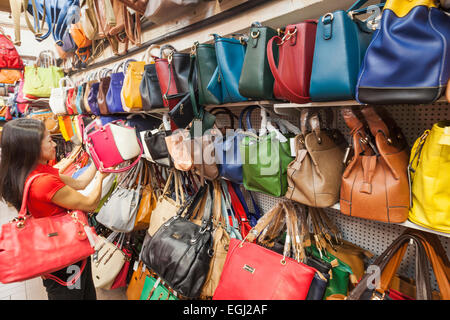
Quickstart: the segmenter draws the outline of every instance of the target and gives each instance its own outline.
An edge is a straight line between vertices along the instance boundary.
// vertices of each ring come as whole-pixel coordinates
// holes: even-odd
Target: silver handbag
[[[97,215],[96,220],[103,225],[114,231],[127,233],[133,230],[137,213],[139,207],[141,192],[141,184],[143,163],[141,159],[135,169],[130,170],[126,176],[111,194],[102,207]],[[135,184],[138,174],[139,176],[139,182]]]

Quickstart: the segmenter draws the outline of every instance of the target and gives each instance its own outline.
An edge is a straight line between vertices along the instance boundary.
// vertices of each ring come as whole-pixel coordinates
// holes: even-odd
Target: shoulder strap
[[[22,199],[22,203],[21,208],[18,214],[20,218],[21,217],[24,217],[27,213],[27,202],[29,190],[33,181],[37,178],[42,176],[46,175],[45,173],[41,173],[33,176],[28,179],[25,185]]]

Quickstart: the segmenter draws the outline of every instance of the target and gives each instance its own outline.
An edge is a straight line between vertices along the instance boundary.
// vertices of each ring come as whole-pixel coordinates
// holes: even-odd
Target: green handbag
[[[59,88],[59,81],[64,75],[62,69],[56,66],[56,61],[53,52],[47,51],[43,51],[40,55],[35,66],[25,66],[23,94],[42,98],[46,98],[50,97],[52,88]]]
[[[214,104],[215,105],[220,104],[220,102],[212,93],[207,90],[207,86],[214,72],[217,67],[217,61],[214,44],[199,44],[197,41],[192,48],[192,55],[197,56],[195,61],[197,70],[198,99],[200,105]]]
[[[273,94],[274,78],[270,69],[267,57],[266,50],[268,41],[273,37],[278,35],[277,31],[269,27],[264,27],[258,22],[252,23],[252,25],[248,42],[239,84],[239,91],[242,96],[255,99],[274,99]],[[278,61],[278,46],[274,49],[275,61]]]
[[[206,111],[203,106],[198,106],[197,99],[194,87],[193,77],[194,73],[196,56],[193,52],[191,52],[190,59],[190,68],[188,80],[189,90],[190,96],[194,117],[194,119],[191,124],[190,133],[191,138],[203,135],[205,131],[213,128],[216,118],[214,115]]]
[[[287,189],[287,167],[294,159],[291,155],[290,148],[289,135],[285,136],[286,142],[280,142],[278,133],[274,131],[258,136],[250,131],[252,128],[250,120],[251,110],[247,114],[247,131],[243,133],[245,136],[241,141],[239,145],[242,160],[243,182],[244,186],[247,190],[260,192],[277,197],[285,196]],[[260,127],[265,128],[264,119]]]
[[[351,267],[347,264],[338,259],[330,253],[326,252],[321,254],[315,245],[311,245],[310,247],[305,248],[305,251],[315,257],[331,264],[332,266],[332,273],[327,285],[324,295],[324,300],[329,296],[335,294],[341,294],[347,296],[348,293],[350,276],[352,273]]]
[[[144,286],[139,300],[180,300],[173,293],[173,292],[164,286],[161,282],[161,278],[156,279],[152,277],[147,276],[145,280]]]

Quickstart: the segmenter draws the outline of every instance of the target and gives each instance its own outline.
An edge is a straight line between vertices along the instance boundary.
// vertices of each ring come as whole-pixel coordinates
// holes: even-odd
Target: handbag
[[[126,63],[124,68],[125,76],[122,89],[121,90],[121,96],[122,106],[125,111],[129,112],[143,109],[142,108],[142,101],[140,93],[136,88],[139,88],[140,83],[142,80],[142,76],[144,71],[145,61],[130,61]]]
[[[62,69],[56,66],[56,60],[52,51],[42,51],[35,66],[25,66],[23,94],[36,97],[45,98],[50,97],[52,88],[57,88],[59,84],[59,80],[64,76]]]
[[[425,104],[434,102],[444,93],[450,74],[449,64],[450,54],[448,48],[450,37],[450,18],[447,13],[437,7],[435,1],[430,0],[426,1],[416,0],[412,1],[396,0],[387,0],[382,13],[380,28],[376,32],[363,60],[356,89],[356,100],[362,104]],[[424,47],[433,48],[432,52],[424,51]]]
[[[134,10],[140,14],[143,15],[145,11],[147,4],[150,1],[146,0],[117,0],[123,3],[128,7]]]
[[[110,288],[111,290],[119,288],[127,287],[128,284],[127,279],[131,260],[132,254],[132,253],[128,248],[124,247],[122,249],[125,255],[125,262],[122,268],[116,277],[113,283]]]
[[[450,276],[448,269],[449,262],[446,254],[442,246],[436,236],[432,234],[417,230],[407,229],[374,261],[373,265],[377,266],[381,270],[380,282],[375,289],[369,287],[371,273],[367,272],[355,288],[348,295],[347,300],[390,300],[389,293],[389,289],[391,281],[401,262],[409,243],[415,244],[416,252],[416,268],[415,272],[416,280],[416,300],[432,300],[432,294],[429,270],[429,261],[431,263],[441,295],[441,299],[447,300],[450,296],[450,284],[449,280]],[[433,246],[436,250],[430,250]]]
[[[311,74],[317,25],[316,20],[306,20],[300,23],[286,26],[283,38],[279,36],[272,37],[269,41],[267,47],[267,55],[270,68],[275,80],[273,91],[275,99],[286,100],[295,103],[306,103],[310,101],[309,92]],[[276,62],[273,47],[274,43],[278,46],[279,54],[278,63]]]
[[[140,133],[143,137],[144,149],[147,148],[147,159],[159,165],[164,167],[168,167],[172,166],[172,162],[167,146],[165,138],[171,134],[170,125],[167,119],[163,115],[163,119],[166,119],[160,127],[159,129],[145,131]]]
[[[261,216],[261,212],[259,207],[254,199],[253,194],[249,191],[244,189],[248,194],[250,197],[255,212],[251,212],[248,207],[245,200],[244,196],[241,190],[240,185],[235,183],[231,183],[232,186],[235,193],[243,207],[245,214],[248,220],[248,224],[252,227],[254,227],[257,223]]]
[[[33,181],[44,174],[36,174],[28,179],[24,188],[22,205],[17,217],[10,222],[2,225],[0,240],[0,282],[4,284],[28,280],[43,275],[49,278],[56,279],[51,275],[47,275],[86,258],[93,254],[96,235],[94,230],[89,226],[85,213],[77,210],[69,211],[63,214],[36,219],[27,213],[27,202],[29,190]],[[72,278],[71,283],[65,283],[66,286],[75,283],[81,274],[81,271],[76,277]],[[82,269],[86,263],[82,263]]]
[[[143,268],[144,270],[144,265],[142,261],[139,261],[138,266],[138,268],[134,271],[132,275],[126,291],[126,295],[128,300],[140,300],[140,297],[144,287],[147,276],[150,276],[150,273],[146,267],[144,272]]]
[[[89,93],[87,98],[88,102],[89,108],[90,109],[92,114],[99,116],[100,114],[100,110],[98,106],[98,93],[100,86],[100,76],[101,70],[97,72],[96,72],[94,76],[94,78],[90,83],[90,88]]]
[[[98,31],[98,24],[95,11],[94,0],[84,0],[81,5],[81,11],[80,22],[84,32],[87,38],[91,40],[95,40],[101,37]]]
[[[151,178],[152,174],[150,166],[144,162],[144,177],[142,180],[142,193],[137,214],[136,216],[134,230],[148,229],[152,212],[156,206],[157,200],[156,196],[153,189],[151,182]]]
[[[85,88],[86,84],[84,82],[83,84],[79,84],[76,88],[77,92],[75,103],[75,107],[79,115],[80,114],[85,114],[87,113],[84,105],[84,98],[83,100]]]
[[[160,47],[156,45],[152,45],[147,50],[144,57],[144,61],[147,63],[144,67],[144,72],[140,86],[140,91],[142,100],[143,110],[150,110],[164,107],[161,91],[156,70],[155,60],[155,56],[151,55],[151,51],[155,49]]]
[[[83,97],[83,100],[84,104],[87,114],[92,114],[92,111],[89,105],[89,98],[92,84],[93,84],[97,81],[93,79],[95,73],[90,73],[87,78],[86,85]]]
[[[248,100],[239,93],[238,87],[246,50],[246,44],[241,36],[239,40],[232,38],[226,38],[222,37],[217,34],[213,34],[215,49],[217,60],[217,66],[207,86],[207,88],[217,99],[221,103],[230,103],[246,101]]]
[[[55,114],[49,110],[47,109],[48,110],[43,110],[38,112],[34,112],[27,115],[26,117],[34,119],[37,119],[43,122],[46,128],[49,132],[51,134],[56,134],[60,133],[58,120]]]
[[[139,300],[179,300],[175,294],[172,289],[166,287],[162,282],[160,277],[150,274],[146,276],[143,289]]]
[[[207,86],[213,74],[217,67],[217,61],[214,44],[202,44],[195,42],[192,49],[191,56],[195,56],[195,60],[197,73],[198,101],[199,104],[202,105],[212,104],[216,105],[221,103],[214,95],[207,90]]]
[[[209,183],[202,187],[197,194],[188,201],[186,207],[182,207],[178,210],[177,214],[162,225],[149,241],[146,253],[149,263],[148,267],[161,277],[170,287],[183,296],[190,298],[195,298],[199,296],[207,276],[211,259],[213,243],[212,226],[212,188]],[[190,220],[196,205],[203,197],[206,197],[201,226],[198,225]],[[185,216],[181,214],[186,211]]]
[[[214,188],[213,207],[213,219],[212,217],[214,231],[213,236],[213,256],[212,256],[207,276],[200,295],[201,299],[210,299],[212,298],[220,280],[220,278],[226,258],[227,253],[230,240],[230,236],[227,232],[225,226],[227,223],[227,219],[222,214],[222,200],[221,189],[219,181],[216,180],[212,182]]]
[[[355,98],[355,93],[358,75],[365,53],[372,39],[374,29],[368,28],[368,21],[363,21],[357,18],[358,15],[367,13],[367,8],[359,9],[366,1],[356,1],[347,11],[341,10],[326,14],[319,19],[317,29],[315,43],[313,63],[310,84],[310,96],[312,101],[328,101],[351,100]]]
[[[107,93],[108,93],[111,81],[111,76],[107,74],[110,74],[112,70],[107,69],[100,75],[99,88],[97,96],[97,101],[100,114],[105,115],[110,113],[108,108],[107,99]]]
[[[303,204],[314,207],[328,207],[333,205],[339,201],[340,182],[342,178],[342,173],[344,169],[344,145],[345,139],[337,141],[325,131],[321,131],[321,124],[317,113],[314,114],[308,119],[311,127],[311,132],[307,133],[308,111],[302,109],[301,118],[301,131],[303,132],[295,137],[295,150],[296,158],[288,166],[287,171],[288,187],[285,197]]]
[[[267,57],[267,44],[270,39],[278,35],[276,30],[269,27],[264,27],[258,21],[251,24],[250,35],[248,42],[239,83],[239,91],[241,95],[248,98],[273,100],[273,92],[274,78],[270,69]],[[275,50],[275,60],[278,61],[278,50]]]
[[[408,168],[408,172],[410,181],[411,199],[411,203],[409,211],[408,219],[418,225],[441,232],[450,233],[450,225],[449,220],[450,207],[448,181],[447,176],[450,171],[448,169],[450,163],[446,159],[446,155],[450,154],[450,121],[441,121],[433,125],[431,130],[427,130],[416,140],[412,149]]]
[[[191,170],[194,166],[194,157],[192,147],[192,142],[189,130],[185,129],[179,129],[170,135],[165,137],[165,141],[167,146],[167,149],[170,155],[174,165],[175,169],[183,171],[187,171]]]
[[[184,192],[183,192],[180,179],[178,172],[172,169],[166,182],[163,192],[161,196],[159,196],[158,200],[150,218],[150,222],[149,227],[147,233],[153,237],[160,227],[177,214],[178,211],[182,206],[185,202]],[[174,180],[174,186],[175,200],[172,199],[167,195],[172,182]]]
[[[252,109],[247,112],[247,130],[249,131],[244,132],[245,136],[239,145],[242,162],[243,182],[244,188],[250,191],[255,191],[262,192],[277,197],[284,196],[287,191],[287,168],[293,159],[291,155],[289,140],[284,137],[277,129],[273,128],[269,132],[264,132],[266,126],[263,119],[262,126],[262,135],[258,136],[250,131],[252,128],[250,120]]]
[[[135,222],[140,200],[142,186],[141,186],[143,162],[141,160],[134,169],[130,170],[123,180],[120,182],[110,196],[103,205],[96,217],[97,221],[112,230],[118,232],[122,232],[126,233],[131,232],[134,228]],[[136,178],[139,176],[138,182],[136,184]]]
[[[200,176],[202,182],[203,184],[204,178],[211,180],[216,179],[219,175],[219,171],[216,163],[215,154],[215,150],[213,142],[214,138],[217,134],[217,129],[216,131],[210,130],[208,133],[201,136],[195,137],[191,139],[191,146],[193,162],[193,169],[196,174]]]
[[[124,4],[118,0],[111,0],[112,8],[112,14],[110,11],[109,13],[111,17],[110,18],[114,17],[115,23],[116,24],[112,25],[109,31],[109,36],[114,36],[119,34],[124,31],[125,25]]]
[[[142,145],[136,135],[135,129],[124,125],[122,120],[116,120],[99,127],[95,121],[90,124],[85,128],[86,140],[88,149],[95,164],[98,169],[104,172],[110,172],[117,173],[129,170],[132,167],[138,164],[143,152]],[[108,169],[133,158],[137,158],[130,165],[119,169]]]
[[[96,243],[95,252],[91,257],[91,265],[92,277],[95,288],[100,288],[108,290],[110,289],[116,278],[122,269],[126,261],[126,257],[124,253],[121,249],[124,237],[124,234],[120,234],[113,231],[107,239],[102,236],[99,236],[100,240]],[[118,236],[117,244],[113,243],[114,239]]]
[[[161,0],[147,1],[141,0],[135,2],[140,2],[145,3],[145,7],[143,14],[149,20],[156,24],[160,24],[183,14],[186,10],[199,3],[199,0]],[[137,12],[142,12],[141,9],[144,5],[143,4],[139,6],[139,11]]]
[[[244,136],[243,131],[244,133],[243,121],[245,114],[250,110],[252,110],[259,107],[257,106],[253,105],[245,108],[241,112],[239,118],[239,128],[230,135],[224,135],[217,137],[214,143],[215,145],[215,153],[219,167],[220,176],[223,178],[238,184],[243,184],[242,161],[239,146]]]
[[[354,156],[344,171],[342,178],[340,196],[340,209],[343,214],[390,223],[402,223],[407,219],[409,206],[409,190],[407,170],[409,156],[405,139],[394,122],[388,126],[372,107],[363,107],[361,111],[375,139],[375,143],[365,131],[361,122],[349,108],[342,108],[342,114],[345,122],[352,131]]]
[[[124,63],[118,63],[113,69],[111,75],[111,79],[110,83],[106,97],[106,102],[108,110],[112,113],[119,113],[124,111],[122,104],[121,93],[125,76],[124,72],[119,70],[124,67]]]
[[[287,208],[284,203],[279,203],[266,214],[243,240],[231,239],[226,260],[223,269],[219,284],[213,296],[213,300],[305,300],[317,270],[300,262],[299,244],[295,226],[293,212]],[[285,249],[287,249],[290,242],[294,258],[289,257],[289,251],[285,250],[282,255],[253,242],[270,224],[275,222],[277,217],[283,214],[286,218],[286,228],[289,235],[286,239]],[[257,240],[263,242],[268,232],[265,232],[263,237]]]
[[[5,34],[3,28],[0,28],[0,69],[6,68],[11,69],[15,69],[22,70],[24,69],[24,65],[22,60],[9,36]]]

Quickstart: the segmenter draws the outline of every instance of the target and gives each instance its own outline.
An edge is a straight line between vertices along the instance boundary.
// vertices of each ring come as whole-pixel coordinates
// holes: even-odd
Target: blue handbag
[[[367,12],[367,8],[359,8],[369,0],[357,0],[347,11],[341,10],[326,14],[319,19],[316,34],[313,62],[310,84],[310,95],[311,101],[327,101],[350,100],[355,99],[355,90],[361,64],[366,50],[369,45],[373,35],[374,30],[367,27],[368,22],[357,19],[356,16]]]
[[[53,28],[51,7],[50,5],[50,1],[38,0],[29,0],[28,2],[27,11],[33,16],[34,20],[34,28],[29,22],[28,16],[25,12],[26,21],[28,26],[31,31],[34,31],[36,40],[41,41],[45,40],[50,35]],[[45,18],[45,22],[47,25],[48,30],[46,34],[42,34],[41,29],[45,24],[40,25],[39,19],[42,19]],[[34,11],[33,6],[35,9]]]
[[[239,117],[239,130],[234,131],[233,135],[217,137],[214,143],[215,149],[215,154],[220,176],[225,179],[229,180],[234,183],[243,184],[242,163],[239,145],[244,137],[243,132],[243,116],[249,111],[259,107],[254,105],[253,105],[245,108],[241,113]]]
[[[106,102],[108,109],[111,113],[115,113],[124,112],[122,104],[121,97],[120,97],[125,75],[123,71],[119,71],[121,66],[123,68],[123,63],[117,65],[113,70],[110,76],[111,76],[110,86],[108,90],[106,98]]]
[[[77,88],[76,103],[75,103],[78,114],[82,114],[85,113],[81,105],[83,102],[82,95],[83,97],[83,85],[79,85]]]
[[[53,24],[52,33],[54,39],[57,45],[63,46],[65,41],[64,36],[68,30],[71,24],[78,22],[80,18],[81,10],[79,0],[54,0],[51,1],[52,19]]]
[[[357,93],[356,98],[358,102],[370,104],[420,104],[431,103],[438,99],[445,91],[446,85],[450,75],[450,16],[437,7],[434,0],[388,0],[382,13],[380,28],[376,32],[364,58],[357,85]]]
[[[218,65],[213,74],[207,86],[208,91],[212,93],[221,103],[229,103],[247,101],[248,99],[242,96],[239,92],[239,83],[246,50],[246,45],[239,40],[232,38],[224,38],[214,33],[215,48]]]

